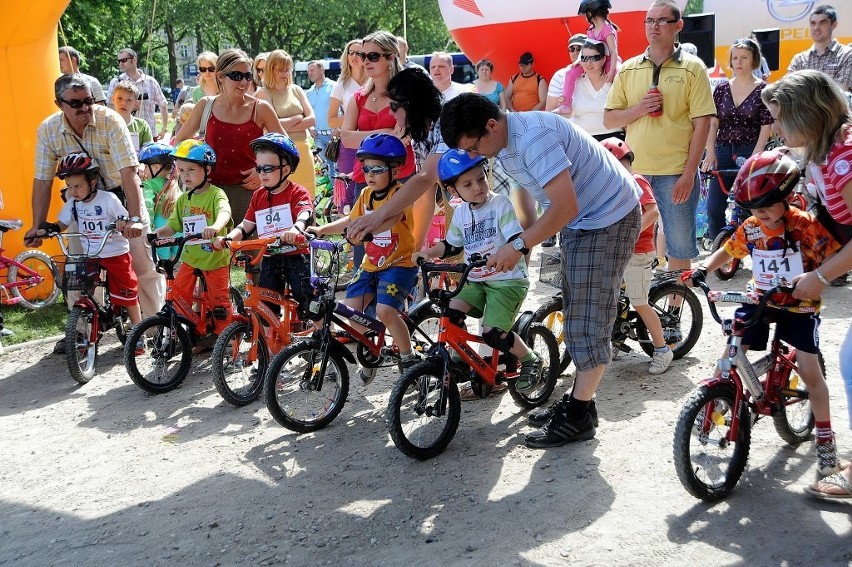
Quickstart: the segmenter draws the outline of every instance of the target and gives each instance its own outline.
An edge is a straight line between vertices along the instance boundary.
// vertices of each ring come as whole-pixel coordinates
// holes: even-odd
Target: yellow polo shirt
[[[694,131],[692,120],[699,117],[715,115],[716,111],[709,79],[704,64],[697,57],[681,52],[679,45],[672,56],[663,63],[660,71],[658,87],[663,97],[663,115],[659,117],[644,116],[626,126],[626,142],[635,154],[634,172],[644,175],[678,175],[683,173],[687,159],[691,137]],[[643,54],[626,61],[617,73],[605,105],[606,109],[622,110],[638,105],[652,84],[655,64],[649,59],[647,51]]]

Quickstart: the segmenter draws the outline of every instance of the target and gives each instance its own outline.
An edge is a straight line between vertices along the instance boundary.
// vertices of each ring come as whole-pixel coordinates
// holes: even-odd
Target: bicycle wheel
[[[93,328],[93,312],[80,306],[74,306],[69,314],[66,326],[65,342],[66,346],[65,352],[69,371],[73,379],[81,384],[86,384],[94,377],[96,370],[98,343],[98,330]]]
[[[244,301],[242,293],[237,289],[229,285],[229,297],[232,309],[232,314],[244,314],[245,310],[244,305]]]
[[[815,425],[815,420],[811,407],[810,401],[807,397],[807,387],[798,372],[787,367],[784,371],[786,375],[781,382],[781,390],[791,390],[799,393],[799,395],[789,395],[781,394],[781,402],[784,407],[772,414],[775,429],[779,436],[791,446],[796,446],[809,439]],[[825,362],[820,352],[819,362],[825,378]]]
[[[32,310],[53,305],[57,301],[60,291],[57,283],[58,279],[58,274],[55,266],[48,255],[38,250],[27,250],[17,255],[14,260],[35,272],[42,278],[41,282],[13,287],[9,289],[13,298],[17,299],[17,304]],[[25,273],[21,273],[18,266],[14,265],[9,267],[7,280],[9,284],[28,280],[31,276]]]
[[[346,289],[357,269],[354,265],[353,256],[353,249],[352,245],[348,243],[342,235],[334,235],[326,237],[331,241],[335,242],[342,247],[338,256],[336,265],[331,265],[335,262],[334,255],[327,251],[321,250],[315,250],[316,260],[316,273],[332,275],[337,272],[337,279],[335,291],[342,291]]]
[[[253,336],[253,323],[238,321],[227,326],[216,340],[211,357],[211,366],[215,387],[223,399],[234,406],[243,406],[255,401],[262,391],[264,378],[269,362],[269,352],[265,341],[260,334],[256,340]],[[252,356],[250,350],[256,345],[256,355]]]
[[[679,359],[686,355],[695,345],[701,333],[703,322],[703,313],[701,304],[696,295],[687,287],[673,283],[664,283],[657,286],[652,286],[649,296],[649,303],[655,310],[660,319],[666,341],[672,348],[674,355],[674,359]],[[636,330],[643,351],[649,356],[653,356],[654,347],[649,336],[647,329],[640,321]]]
[[[558,346],[559,354],[559,365],[558,367],[560,375],[565,373],[572,360],[571,356],[566,349],[564,341],[564,321],[562,296],[559,294],[549,300],[535,311],[532,321],[536,323],[542,323],[549,329],[555,338]]]
[[[434,342],[437,338],[440,319],[438,308],[435,304],[430,302],[421,304],[407,315],[410,322],[409,329],[413,345],[416,349],[419,345],[421,351],[427,351],[431,345],[430,340]]]
[[[397,448],[407,456],[420,460],[425,460],[440,454],[447,446],[455,435],[460,419],[461,407],[458,389],[453,380],[445,387],[443,375],[443,367],[441,363],[433,360],[428,360],[416,365],[403,374],[395,384],[391,392],[386,418],[386,422],[389,433]]]
[[[172,324],[168,316],[154,316],[142,321],[132,329],[125,347],[125,365],[128,373],[135,384],[149,393],[158,394],[170,391],[178,387],[189,374],[192,358],[191,341],[188,331],[178,323]],[[144,353],[136,355],[136,343],[144,339],[145,346]]]
[[[559,352],[555,337],[547,327],[540,323],[532,323],[523,339],[529,347],[542,358],[543,364],[539,384],[534,388],[525,392],[517,392],[515,380],[509,384],[509,392],[516,404],[525,409],[531,409],[542,405],[548,400],[554,389],[560,374],[559,369]]]
[[[741,404],[738,431],[734,432],[732,441],[731,424],[734,410],[735,390],[733,383],[720,383],[711,387],[701,386],[689,398],[682,409],[676,425],[673,448],[673,456],[677,474],[684,488],[695,497],[707,501],[719,500],[731,492],[744,471],[750,447],[750,419],[746,404]]]
[[[273,358],[268,370],[265,389],[267,408],[279,424],[293,431],[304,433],[315,431],[326,427],[339,415],[347,399],[349,386],[348,368],[344,360],[329,351],[324,374],[320,376],[321,364],[324,355],[322,341],[312,338],[292,343],[283,349]],[[318,390],[318,383],[321,378],[322,386]]]
[[[735,275],[741,263],[740,259],[732,258],[722,266],[713,272],[720,280],[729,280]],[[717,235],[714,240],[710,249],[711,254],[723,247],[724,243],[731,238],[736,229],[731,227],[725,227]]]

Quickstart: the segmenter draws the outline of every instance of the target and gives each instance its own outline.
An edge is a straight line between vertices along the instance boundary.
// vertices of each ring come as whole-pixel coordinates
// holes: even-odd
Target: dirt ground
[[[459,430],[446,452],[429,462],[417,462],[402,455],[391,443],[383,419],[393,376],[386,369],[366,388],[355,378],[344,411],[328,429],[300,436],[277,425],[260,401],[240,410],[225,404],[214,390],[207,360],[195,360],[193,372],[180,389],[154,398],[138,389],[125,374],[117,341],[111,336],[102,346],[99,375],[86,386],[77,386],[68,375],[63,357],[51,355],[51,343],[5,353],[0,365],[0,565],[30,566],[289,565],[792,565],[852,565],[852,504],[811,500],[802,491],[816,474],[813,442],[792,449],[784,444],[766,419],[755,424],[748,467],[731,497],[712,506],[694,499],[679,484],[672,461],[672,435],[680,407],[699,381],[711,372],[723,339],[705,309],[705,331],[696,348],[661,377],[646,374],[648,358],[635,352],[612,363],[597,395],[601,422],[595,440],[543,451],[523,447],[526,419],[508,395],[464,404]],[[852,439],[836,356],[852,312],[849,288],[828,289],[821,333],[832,395],[832,411],[841,454],[852,457]],[[526,303],[533,307],[554,292],[546,286],[534,286]],[[747,279],[743,272],[720,288],[741,289]]]

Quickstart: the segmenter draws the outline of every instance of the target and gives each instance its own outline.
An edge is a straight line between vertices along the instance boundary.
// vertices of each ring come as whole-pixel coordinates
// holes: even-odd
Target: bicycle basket
[[[56,267],[61,279],[61,288],[63,292],[71,290],[93,290],[99,282],[101,268],[99,258],[82,255],[76,255],[74,256],[54,256],[52,259]]]
[[[541,262],[539,276],[541,282],[561,289],[562,285],[562,278],[563,266],[561,257],[561,253],[558,249],[552,252],[541,252]]]

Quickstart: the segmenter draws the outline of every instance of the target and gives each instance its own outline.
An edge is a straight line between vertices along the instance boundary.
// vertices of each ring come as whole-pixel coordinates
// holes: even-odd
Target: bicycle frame
[[[14,304],[18,302],[18,298],[5,297],[8,293],[8,290],[15,288],[41,284],[45,278],[27,266],[4,254],[5,250],[2,245],[3,235],[6,230],[0,230],[0,270],[8,269],[13,266],[17,267],[18,273],[26,276],[26,279],[22,279],[14,282],[0,282],[0,289],[4,291],[4,301],[9,304]]]

